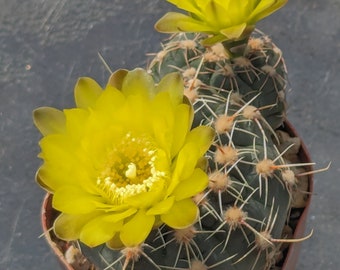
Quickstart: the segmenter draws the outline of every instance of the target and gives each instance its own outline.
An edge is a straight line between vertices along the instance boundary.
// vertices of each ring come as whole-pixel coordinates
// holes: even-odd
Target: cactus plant
[[[37,182],[53,194],[53,207],[62,212],[54,224],[54,231],[59,238],[75,242],[84,255],[100,269],[131,270],[162,270],[171,269],[204,270],[212,269],[253,270],[271,269],[280,260],[282,244],[306,239],[285,239],[289,235],[285,232],[292,205],[296,204],[296,193],[311,163],[301,163],[298,158],[299,140],[291,137],[285,131],[287,73],[282,53],[268,37],[255,28],[255,23],[284,5],[286,0],[254,0],[242,1],[208,0],[168,0],[180,8],[189,11],[189,15],[171,12],[167,14],[156,23],[156,30],[173,34],[150,62],[147,73],[140,70],[129,72],[122,70],[113,74],[104,92],[93,80],[87,78],[78,81],[75,94],[78,109],[63,112],[50,108],[41,108],[34,112],[35,123],[45,137],[41,142],[44,164],[37,172]],[[143,165],[135,158],[134,151],[151,160]],[[94,183],[89,179],[96,171],[101,172]],[[139,183],[148,169],[152,176]],[[61,157],[66,158],[68,162],[58,163]],[[164,186],[154,185],[162,179]],[[209,147],[205,159],[200,158]],[[194,130],[189,131],[192,121]]]
[[[292,164],[296,158],[289,160],[285,158],[290,150],[282,145],[288,142],[279,139],[281,132],[276,130],[283,126],[286,114],[286,101],[287,73],[281,50],[266,36],[254,28],[254,22],[250,22],[232,37],[222,36],[210,29],[200,32],[202,25],[191,28],[193,17],[208,21],[209,17],[207,13],[203,13],[199,16],[194,12],[199,5],[205,5],[205,10],[213,10],[213,5],[222,7],[227,2],[215,1],[169,1],[191,12],[191,17],[173,13],[166,14],[156,25],[156,29],[166,32],[181,32],[171,36],[152,60],[148,68],[150,74],[158,81],[169,73],[178,71],[182,74],[185,87],[184,93],[194,105],[194,126],[206,125],[214,127],[216,134],[214,144],[208,152],[208,161],[209,184],[206,191],[194,197],[200,208],[200,217],[195,225],[181,230],[174,230],[166,226],[160,228],[151,235],[144,244],[144,250],[137,262],[123,254],[118,253],[112,258],[113,254],[100,247],[103,257],[115,269],[121,269],[120,261],[131,262],[131,269],[268,269],[276,263],[280,247],[285,240],[279,238],[286,237],[283,233],[291,207],[294,186],[297,182],[297,167],[311,164]],[[286,1],[258,1],[263,7],[262,12],[273,11],[283,5]],[[189,19],[188,33],[182,33]],[[210,21],[214,22],[218,20],[214,12]],[[88,256],[97,262],[89,249]],[[234,5],[230,1],[229,10]],[[225,12],[221,12],[221,16],[226,17]],[[263,16],[251,15],[258,18]]]

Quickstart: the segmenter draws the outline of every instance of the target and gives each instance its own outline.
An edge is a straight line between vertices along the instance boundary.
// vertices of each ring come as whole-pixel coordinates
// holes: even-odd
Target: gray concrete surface
[[[170,7],[165,1],[157,0],[91,0],[87,1],[77,0],[0,0],[0,224],[0,269],[58,269],[58,265],[44,240],[38,237],[41,233],[39,211],[44,192],[34,183],[34,174],[40,162],[36,157],[39,151],[37,143],[40,136],[32,125],[31,111],[38,106],[46,105],[61,108],[73,106],[73,86],[78,76],[91,76],[104,83],[108,74],[97,55],[98,51],[102,54],[112,69],[145,66],[145,54],[159,50],[159,42],[166,37],[153,31],[153,24]],[[340,0],[290,0],[286,7],[257,25],[272,37],[284,53],[289,72],[291,91],[288,98],[290,104],[289,117],[306,143],[318,168],[333,162],[329,171],[315,177],[315,192],[308,222],[308,229],[314,228],[314,236],[304,244],[297,270],[340,270],[340,198],[340,165],[339,161],[340,141],[339,93],[340,89]]]

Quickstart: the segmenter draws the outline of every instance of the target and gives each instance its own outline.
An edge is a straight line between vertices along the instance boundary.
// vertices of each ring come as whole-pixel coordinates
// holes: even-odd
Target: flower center
[[[155,162],[157,158],[157,149],[152,140],[146,136],[134,137],[131,133],[127,133],[120,143],[115,145],[109,152],[105,163],[97,178],[97,186],[103,190],[112,203],[117,204],[123,203],[126,198],[136,195],[140,193],[147,192],[152,188],[153,184],[166,176],[164,171],[157,170]]]

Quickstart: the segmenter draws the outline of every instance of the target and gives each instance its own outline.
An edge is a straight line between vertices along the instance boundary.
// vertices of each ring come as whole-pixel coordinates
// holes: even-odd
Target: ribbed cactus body
[[[268,269],[277,262],[281,244],[272,240],[284,237],[282,233],[289,213],[291,197],[289,184],[282,174],[290,169],[280,150],[285,142],[279,141],[275,130],[283,124],[285,113],[286,70],[280,50],[266,36],[251,37],[246,47],[242,48],[243,55],[228,55],[220,43],[212,48],[205,48],[200,45],[201,35],[187,34],[179,34],[172,37],[152,61],[149,70],[157,81],[165,75],[176,70],[182,73],[186,88],[185,93],[195,106],[195,125],[209,125],[214,127],[216,131],[215,142],[207,153],[209,180],[209,185],[205,192],[193,198],[200,207],[200,213],[197,223],[190,228],[176,230],[163,226],[154,229],[140,249],[128,249],[113,251],[104,246],[91,249],[84,247],[82,251],[101,269],[133,270],[174,269],[201,270],[213,269],[218,270],[261,270]]]

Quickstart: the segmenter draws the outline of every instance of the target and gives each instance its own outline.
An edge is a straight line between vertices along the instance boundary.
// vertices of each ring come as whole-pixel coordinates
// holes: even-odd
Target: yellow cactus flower
[[[157,22],[155,26],[158,31],[167,33],[184,32],[197,32],[206,33],[210,36],[204,42],[205,45],[212,45],[216,43],[228,40],[238,41],[248,37],[254,29],[256,22],[271,14],[284,5],[289,0],[166,0],[181,9],[189,12],[189,16],[181,13],[174,12],[170,12],[166,14]]]
[[[50,107],[37,108],[33,114],[35,124],[43,135],[40,143],[41,151],[39,155],[43,160],[42,166],[38,169],[36,177],[38,184],[53,194],[53,207],[61,212],[54,224],[54,231],[59,238],[67,240],[79,240],[91,247],[106,243],[113,248],[139,245],[145,240],[153,228],[163,223],[174,228],[184,228],[194,223],[198,215],[198,208],[191,198],[205,189],[208,183],[208,177],[199,165],[201,160],[213,140],[213,130],[202,125],[191,130],[193,115],[192,106],[183,95],[183,85],[181,77],[174,73],[167,75],[156,86],[151,76],[141,69],[131,71],[119,70],[111,76],[104,90],[91,78],[80,78],[75,87],[75,99],[77,107],[61,111]]]

